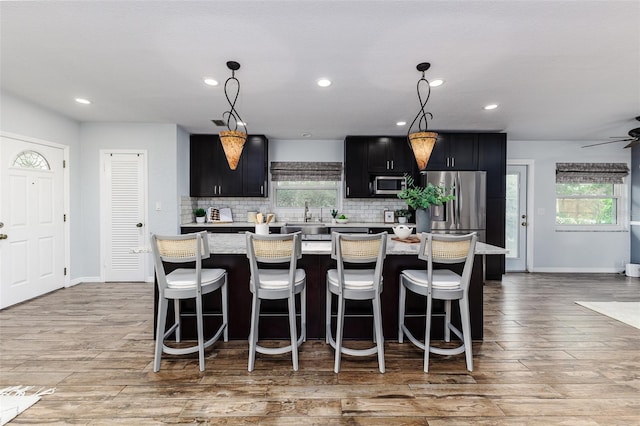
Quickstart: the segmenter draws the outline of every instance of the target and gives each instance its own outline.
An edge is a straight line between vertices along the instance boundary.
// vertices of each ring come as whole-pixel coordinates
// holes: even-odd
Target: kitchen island
[[[203,268],[224,268],[228,271],[229,337],[233,339],[247,339],[249,334],[251,307],[251,294],[249,290],[249,267],[246,255],[246,238],[244,234],[234,233],[208,233],[211,257],[203,261]],[[309,339],[325,339],[325,276],[328,269],[336,267],[330,256],[330,241],[303,241],[302,246],[303,257],[298,262],[299,267],[305,269],[307,277],[307,335]],[[392,240],[392,233],[389,237],[383,272],[384,282],[382,301],[383,333],[387,339],[397,340],[398,308],[398,284],[400,271],[409,268],[425,268],[425,262],[417,258],[419,245]],[[477,242],[475,261],[469,291],[472,338],[481,341],[483,334],[483,256],[506,253],[505,249]],[[264,301],[260,329],[260,338],[289,338],[286,301]],[[345,338],[371,338],[373,329],[370,303],[354,301],[347,304],[345,327]],[[407,322],[410,327],[424,327],[425,298],[417,295],[407,299]],[[204,297],[205,331],[214,329],[221,319],[217,314],[220,310],[220,295],[216,292]],[[183,336],[188,337],[195,332],[195,304],[190,301],[183,301],[181,312],[183,323]],[[433,337],[442,336],[443,324],[441,317],[434,317]],[[180,265],[167,265],[167,270],[175,269]],[[442,307],[435,304],[434,313]],[[457,318],[455,311],[453,317]]]

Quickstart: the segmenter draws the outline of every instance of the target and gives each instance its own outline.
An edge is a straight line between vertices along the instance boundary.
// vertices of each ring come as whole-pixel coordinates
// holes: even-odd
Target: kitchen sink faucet
[[[308,201],[305,201],[304,206],[304,211],[303,218],[305,223],[310,221],[311,219],[311,213],[309,212]]]

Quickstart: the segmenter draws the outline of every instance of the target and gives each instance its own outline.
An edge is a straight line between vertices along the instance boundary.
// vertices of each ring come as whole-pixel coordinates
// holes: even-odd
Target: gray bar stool
[[[297,260],[301,258],[301,233],[261,235],[246,232],[247,254],[250,267],[250,290],[252,294],[252,309],[249,342],[249,354],[248,371],[254,371],[256,352],[264,354],[280,354],[292,352],[293,371],[298,371],[298,348],[306,339],[306,275],[304,270],[297,268]],[[287,299],[291,343],[285,347],[275,348],[269,348],[258,345],[258,331],[260,312],[260,303],[262,299],[274,300],[281,299]],[[300,294],[300,302],[301,330],[300,337],[297,337],[295,295]],[[279,264],[288,263],[289,267],[285,269],[260,268],[261,264]]]
[[[380,373],[385,373],[384,354],[384,340],[382,332],[381,304],[380,299],[383,287],[382,276],[383,264],[386,254],[387,232],[372,235],[362,234],[344,234],[333,232],[331,256],[336,260],[337,268],[327,271],[326,280],[326,343],[330,344],[335,350],[335,357],[334,370],[336,374],[340,371],[341,353],[353,356],[369,356],[377,353]],[[345,309],[345,300],[371,300],[373,308],[374,330],[374,341],[376,345],[367,349],[351,349],[343,346],[343,332]],[[332,293],[338,296],[338,308],[336,322],[336,337],[334,341],[331,331],[331,317]],[[344,264],[375,264],[374,269],[361,269],[347,268]]]
[[[466,356],[467,369],[473,372],[471,328],[470,324],[468,291],[472,270],[477,237],[475,233],[464,235],[422,233],[418,258],[427,261],[427,268],[420,270],[403,270],[400,275],[399,292],[399,305],[398,338],[399,343],[403,343],[404,335],[415,345],[424,351],[424,371],[428,373],[429,353],[444,355],[455,355],[464,352]],[[427,297],[425,337],[424,343],[420,342],[408,329],[404,323],[405,315],[406,294],[407,290]],[[433,299],[443,300],[445,312],[444,340],[449,343],[451,330],[462,341],[458,347],[448,349],[431,346],[430,336]],[[462,332],[451,323],[451,303],[454,299],[458,301],[461,318]],[[448,264],[464,264],[462,276],[448,269],[433,269],[433,263]]]
[[[159,293],[155,349],[154,364],[154,372],[160,371],[162,353],[181,355],[198,352],[200,372],[205,370],[204,349],[210,347],[223,335],[224,342],[228,340],[227,272],[223,269],[215,268],[202,268],[202,260],[210,257],[207,231],[197,233],[172,236],[151,235],[151,243]],[[175,332],[176,343],[181,341],[180,300],[194,299],[196,307],[197,337],[197,345],[179,348],[169,347],[164,342],[166,338]],[[222,323],[212,338],[204,341],[202,295],[210,293],[221,288],[221,307]],[[163,262],[176,263],[195,262],[195,268],[180,268],[166,274]],[[174,301],[175,320],[173,325],[165,332],[169,299]]]

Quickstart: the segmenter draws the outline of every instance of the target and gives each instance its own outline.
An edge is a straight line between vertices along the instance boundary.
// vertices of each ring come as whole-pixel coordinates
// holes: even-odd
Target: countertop
[[[238,233],[209,233],[209,243],[212,254],[246,254],[246,235]],[[392,239],[393,234],[388,236],[387,247],[387,255],[417,255],[420,243],[406,243],[398,241]],[[331,241],[302,241],[302,254],[325,255],[331,254]],[[483,255],[496,255],[509,253],[506,249],[488,244],[479,242],[476,245],[476,254]]]
[[[278,228],[284,226],[285,224],[308,225],[310,226],[315,225],[324,225],[331,228],[348,227],[384,228],[390,228],[400,224],[396,223],[368,222],[349,222],[345,224],[326,222],[309,222],[305,223],[301,221],[289,221],[287,222],[273,222],[268,224],[271,229],[271,227]],[[213,223],[199,223],[191,222],[193,223],[181,224],[180,227],[209,227],[213,228],[220,227],[252,227],[256,224],[252,222],[235,222]],[[412,223],[406,223],[407,226],[416,226]]]

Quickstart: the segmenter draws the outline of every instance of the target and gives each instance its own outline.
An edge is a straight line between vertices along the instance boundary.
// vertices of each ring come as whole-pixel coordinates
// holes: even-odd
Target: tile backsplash
[[[226,207],[231,208],[234,222],[247,222],[247,212],[254,211],[266,213],[271,212],[276,213],[276,220],[280,222],[287,221],[302,221],[303,208],[298,209],[274,210],[270,199],[259,197],[236,198],[232,197],[192,197],[182,196],[181,201],[181,224],[191,223],[195,222],[193,210],[197,208],[220,207]],[[384,210],[394,210],[406,207],[406,202],[398,199],[386,198],[384,199],[343,199],[340,213],[345,215],[353,222],[370,222],[375,223],[384,222]],[[330,209],[322,209],[322,222],[327,222],[331,221]],[[319,208],[310,208],[313,220],[317,220],[321,212]]]

